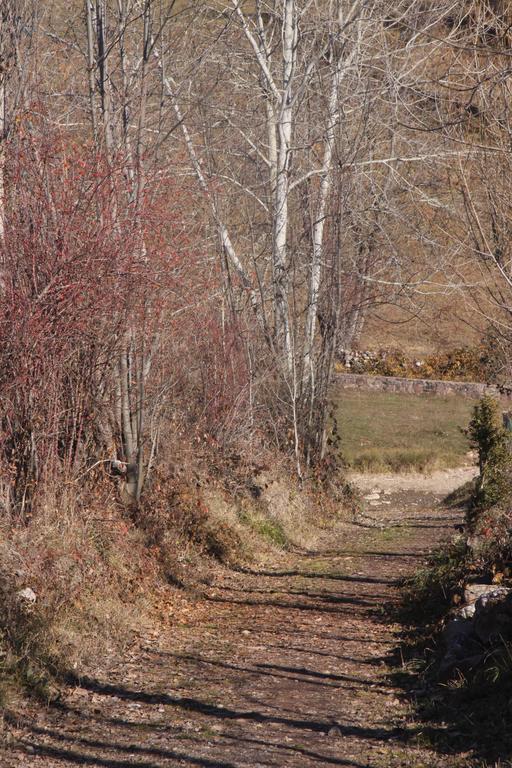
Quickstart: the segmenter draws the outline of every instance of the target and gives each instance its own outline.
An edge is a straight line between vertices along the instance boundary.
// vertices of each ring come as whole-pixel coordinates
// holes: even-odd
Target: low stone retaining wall
[[[458,395],[474,399],[478,399],[484,395],[488,394],[510,402],[511,397],[510,393],[501,394],[496,386],[482,383],[438,380],[412,379],[396,377],[376,376],[362,374],[336,373],[334,379],[334,385],[341,389],[355,389],[367,391],[383,391],[413,394],[430,394],[440,396]]]

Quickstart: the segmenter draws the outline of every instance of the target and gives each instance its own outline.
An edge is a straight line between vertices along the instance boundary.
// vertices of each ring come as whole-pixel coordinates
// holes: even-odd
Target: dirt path
[[[147,639],[101,679],[87,679],[70,689],[63,704],[45,710],[29,710],[12,732],[12,751],[0,757],[0,765],[10,768],[55,768],[79,765],[119,767],[203,766],[224,768],[300,766],[411,767],[470,765],[461,757],[459,761],[414,747],[408,726],[408,705],[387,682],[387,659],[397,644],[399,628],[389,622],[381,608],[396,597],[395,580],[420,565],[429,547],[449,534],[454,521],[439,504],[435,488],[387,488],[384,480],[371,478],[367,513],[381,520],[401,517],[404,527],[378,528],[347,525],[326,534],[323,548],[288,559],[281,567],[263,572],[220,573],[203,598],[193,605],[189,618],[173,628],[171,637]]]
[[[476,477],[479,473],[475,466],[466,466],[448,470],[441,470],[425,475],[415,473],[397,474],[367,474],[352,473],[351,481],[362,491],[376,490],[380,492],[387,492],[400,493],[404,491],[422,492],[432,494],[436,499],[441,496],[445,496]]]

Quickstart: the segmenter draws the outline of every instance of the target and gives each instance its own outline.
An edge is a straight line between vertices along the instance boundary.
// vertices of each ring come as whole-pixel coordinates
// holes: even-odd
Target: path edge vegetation
[[[473,658],[446,667],[447,627],[464,602],[465,589],[475,583],[507,587],[512,586],[512,484],[511,433],[504,427],[499,400],[485,395],[474,407],[468,430],[469,439],[478,456],[479,474],[475,479],[450,494],[443,502],[448,516],[454,513],[463,517],[453,536],[430,554],[425,565],[402,582],[399,605],[392,610],[404,629],[390,676],[393,683],[405,689],[412,707],[413,719],[410,725],[410,737],[418,744],[447,754],[468,753],[467,765],[486,766],[512,757],[512,636],[506,630],[480,646]]]

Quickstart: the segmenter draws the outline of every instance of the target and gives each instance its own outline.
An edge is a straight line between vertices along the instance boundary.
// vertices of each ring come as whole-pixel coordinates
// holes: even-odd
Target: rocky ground
[[[400,658],[400,627],[391,622],[385,609],[397,596],[396,581],[422,564],[428,549],[452,533],[456,516],[438,504],[444,495],[465,480],[458,470],[428,479],[375,476],[356,479],[366,497],[364,514],[325,534],[323,545],[315,551],[287,554],[267,570],[249,569],[237,572],[220,570],[202,597],[187,600],[164,635],[141,637],[122,659],[102,659],[95,676],[72,681],[61,702],[45,709],[28,703],[6,725],[9,744],[0,757],[4,768],[62,768],[76,765],[122,767],[206,766],[223,768],[304,766],[401,767],[472,766],[469,754],[442,755],[419,746],[408,701],[390,682],[391,659]]]

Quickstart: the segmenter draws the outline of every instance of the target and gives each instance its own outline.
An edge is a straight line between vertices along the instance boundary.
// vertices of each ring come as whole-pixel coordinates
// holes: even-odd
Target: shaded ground
[[[72,680],[62,704],[43,710],[29,704],[9,726],[11,747],[0,756],[0,765],[10,768],[54,768],[81,765],[115,767],[138,765],[153,768],[168,766],[244,767],[287,766],[413,767],[471,765],[467,755],[441,756],[414,746],[407,702],[389,685],[387,658],[397,643],[399,628],[387,620],[383,607],[396,596],[396,580],[421,564],[428,548],[450,533],[455,520],[436,503],[446,489],[436,495],[432,489],[384,489],[373,478],[374,497],[366,512],[381,523],[400,516],[402,527],[380,528],[347,524],[326,534],[324,545],[317,551],[288,556],[276,568],[266,571],[220,572],[203,598],[194,601],[166,637],[145,637],[121,661],[100,660],[104,671],[95,679]]]

